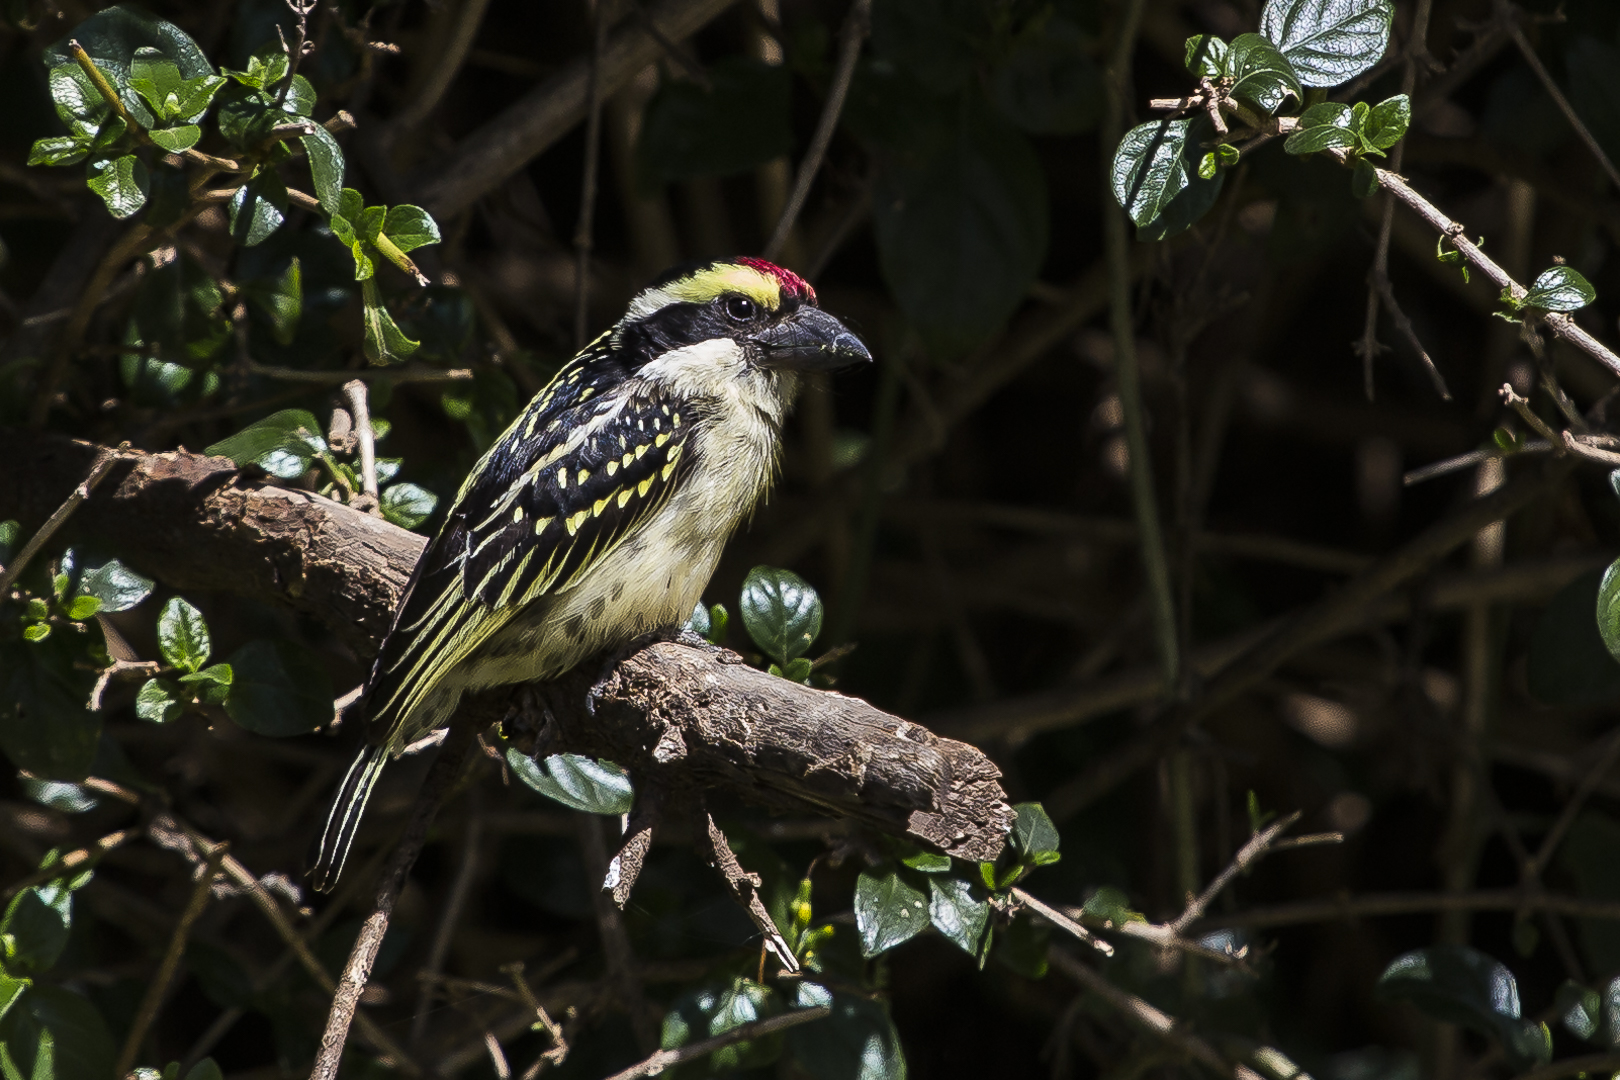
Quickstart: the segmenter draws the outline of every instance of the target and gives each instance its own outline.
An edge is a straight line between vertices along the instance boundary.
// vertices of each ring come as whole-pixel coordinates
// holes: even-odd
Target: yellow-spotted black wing
[[[660,394],[630,396],[616,390],[625,376],[624,369],[594,346],[565,368],[485,455],[461,490],[441,531],[424,554],[394,626],[379,655],[367,690],[370,741],[381,744],[450,671],[527,605],[574,586],[642,520],[660,508],[695,464],[696,446],[690,439],[695,418]]]

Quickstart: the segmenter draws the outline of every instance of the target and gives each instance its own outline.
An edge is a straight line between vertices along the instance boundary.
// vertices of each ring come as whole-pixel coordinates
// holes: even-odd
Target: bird
[[[570,360],[477,461],[414,569],[357,703],[365,717],[365,741],[334,796],[315,850],[310,874],[316,891],[330,891],[339,879],[370,795],[387,761],[448,725],[464,692],[557,677],[592,656],[686,621],[700,600],[728,538],[771,487],[777,472],[783,425],[806,373],[870,363],[873,357],[857,335],[819,306],[815,291],[800,275],[761,259],[742,257],[691,264],[667,272],[634,296],[622,318]]]

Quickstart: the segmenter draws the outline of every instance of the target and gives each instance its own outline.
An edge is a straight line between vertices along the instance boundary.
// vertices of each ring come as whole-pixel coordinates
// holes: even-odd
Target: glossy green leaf
[[[319,201],[323,210],[329,215],[336,214],[339,209],[346,164],[343,152],[336,140],[324,127],[317,125],[312,133],[301,137],[312,175],[313,193]]]
[[[506,756],[507,765],[527,786],[555,801],[576,810],[605,815],[621,815],[629,812],[633,804],[633,788],[628,774],[616,764],[574,754],[552,755],[539,762],[513,749],[507,749]]]
[[[262,639],[249,642],[234,652],[228,660],[232,678],[223,703],[227,715],[241,727],[261,735],[279,737],[304,734],[333,721],[333,696],[330,678],[319,657],[300,644],[284,639]]]
[[[771,989],[746,978],[737,978],[729,985],[718,988],[703,988],[678,997],[666,1014],[660,1035],[662,1049],[672,1049],[722,1034],[740,1026],[760,1020],[779,1011],[779,999]],[[768,1037],[723,1047],[708,1056],[710,1070],[721,1072],[742,1068],[755,1068],[770,1064],[778,1056],[781,1037]]]
[[[1355,197],[1363,199],[1368,198],[1377,193],[1382,185],[1376,168],[1366,160],[1359,160],[1356,164],[1351,180],[1352,193]]]
[[[197,609],[180,597],[172,597],[161,610],[157,626],[159,646],[165,660],[169,665],[189,671],[195,671],[206,662],[211,651],[211,639],[205,619]]]
[[[1571,312],[1587,306],[1596,299],[1595,290],[1583,275],[1569,266],[1555,266],[1538,276],[1522,301],[1523,305],[1553,312]]]
[[[245,247],[252,247],[266,239],[283,223],[288,206],[288,194],[284,183],[273,169],[263,169],[245,185],[237,190],[228,204],[231,235],[236,242]]]
[[[326,452],[327,448],[319,424],[307,410],[289,409],[280,411],[207,448],[204,453],[229,457],[239,466],[256,465],[271,475],[286,480],[296,479],[307,471],[316,455]]]
[[[863,956],[872,957],[898,946],[924,929],[929,924],[929,904],[924,894],[905,880],[893,865],[885,869],[863,871],[858,877],[854,900],[854,910]]]
[[[231,335],[231,322],[221,309],[225,298],[212,274],[187,253],[145,274],[131,309],[131,325],[126,329],[125,344],[164,362],[188,366],[217,355]],[[189,371],[172,390],[177,393],[190,379]]]
[[[113,217],[123,219],[135,214],[145,205],[150,178],[146,165],[134,153],[114,156],[100,156],[89,160],[86,183],[89,189],[100,197]]]
[[[167,723],[179,718],[183,712],[185,698],[174,682],[165,678],[152,678],[142,685],[135,702],[135,712],[139,719],[155,723]]]
[[[0,1020],[3,1020],[6,1013],[17,1002],[32,983],[29,979],[9,976],[0,970]]]
[[[48,75],[49,92],[58,115],[73,135],[83,138],[88,142],[97,135],[112,111],[110,104],[76,62],[69,59],[52,67]]]
[[[148,136],[156,146],[172,153],[177,153],[195,146],[201,136],[201,129],[196,125],[179,125],[174,127],[150,130]]]
[[[1138,226],[1138,237],[1145,240],[1164,239],[1182,232],[1206,213],[1224,184],[1224,172],[1217,172],[1211,180],[1197,177],[1197,166],[1202,154],[1200,144],[1214,133],[1206,118],[1158,121],[1142,124],[1127,132],[1116,151],[1111,167],[1111,185],[1116,201],[1124,207]]]
[[[906,1080],[907,1065],[900,1039],[884,1002],[852,994],[831,991],[808,980],[799,985],[794,1003],[799,1008],[827,1005],[832,1008],[828,1018],[791,1028],[784,1035],[784,1053],[799,1071],[813,1080]]]
[[[1400,94],[1387,99],[1369,110],[1362,132],[1367,141],[1380,150],[1389,150],[1405,135],[1410,126],[1411,116],[1410,100],[1406,94]]]
[[[953,864],[949,856],[929,851],[917,850],[900,858],[903,865],[921,872],[930,874],[949,873]]]
[[[1199,34],[1187,38],[1185,43],[1184,62],[1188,71],[1196,76],[1218,78],[1223,74],[1228,46],[1223,39],[1214,35]]]
[[[1387,967],[1375,986],[1376,994],[1381,1000],[1409,1002],[1437,1019],[1466,1026],[1500,1042],[1512,1067],[1520,1072],[1551,1060],[1551,1035],[1543,1024],[1522,1019],[1517,982],[1505,966],[1468,945],[1439,945],[1404,953]]]
[[[984,886],[952,876],[931,875],[928,879],[930,893],[929,918],[935,929],[970,955],[977,955],[989,918],[990,907]]]
[[[50,636],[52,629],[48,623],[41,622],[26,627],[23,632],[23,640],[32,643],[42,642]]]
[[[820,633],[824,608],[815,589],[791,571],[770,567],[758,566],[745,577],[740,597],[740,612],[746,630],[762,652],[783,665],[807,652]]]
[[[437,223],[425,210],[417,206],[405,204],[388,208],[380,230],[403,252],[408,252],[419,247],[439,243],[441,238]]]
[[[295,256],[290,261],[286,270],[277,278],[267,278],[244,283],[241,290],[251,306],[265,317],[269,324],[273,338],[282,346],[290,346],[296,336],[303,310],[302,268],[300,260]]]
[[[1387,46],[1394,13],[1394,0],[1268,0],[1261,14],[1260,33],[1274,43],[1291,65],[1304,87],[1332,87],[1345,83],[1373,67],[1381,59]]]
[[[1620,661],[1620,560],[1616,560],[1604,572],[1599,582],[1595,607],[1597,627],[1602,641],[1609,653],[1616,661]],[[1616,673],[1611,679],[1620,681],[1620,673]]]
[[[1554,1007],[1562,1024],[1570,1033],[1583,1040],[1591,1042],[1600,1042],[1603,1027],[1602,998],[1598,993],[1567,979],[1560,987],[1556,995]]]
[[[1026,913],[1021,914],[1003,929],[997,931],[993,952],[996,959],[1018,973],[1032,979],[1041,979],[1047,974],[1051,929],[1050,924],[1043,920],[1038,923]]]
[[[420,343],[407,337],[399,328],[383,303],[374,279],[368,278],[363,282],[364,356],[372,364],[388,364],[400,362],[415,352]]]
[[[1018,803],[1013,807],[1016,817],[1014,827],[1008,838],[1008,846],[1020,859],[1040,865],[1058,860],[1049,857],[1057,854],[1060,840],[1057,829],[1039,802]]]
[[[61,782],[40,780],[30,777],[21,777],[21,786],[28,797],[41,804],[67,814],[85,813],[98,807],[101,803],[81,785]]]
[[[74,164],[83,160],[90,153],[91,141],[88,137],[80,135],[43,138],[35,141],[32,146],[26,164],[30,166],[58,166]]]
[[[380,509],[387,520],[403,528],[414,529],[430,518],[437,504],[437,495],[412,483],[404,482],[390,485],[380,493]]]
[[[35,984],[26,991],[0,1021],[0,1068],[10,1080],[105,1080],[113,1074],[116,1044],[98,1009],[88,999],[63,987]]]
[[[97,597],[81,595],[73,598],[68,603],[67,614],[70,619],[81,622],[91,618],[101,609],[101,602]]]
[[[1274,114],[1292,97],[1297,103],[1303,100],[1303,89],[1289,61],[1273,43],[1259,34],[1240,34],[1229,45],[1223,64],[1223,76],[1233,81],[1229,91],[1232,98],[1266,115]]]

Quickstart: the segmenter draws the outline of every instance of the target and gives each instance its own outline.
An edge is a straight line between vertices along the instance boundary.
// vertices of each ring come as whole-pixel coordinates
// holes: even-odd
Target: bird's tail
[[[313,860],[311,873],[313,889],[320,892],[330,891],[336,884],[341,874],[371,793],[388,759],[386,746],[364,746],[351,765],[333,800]]]

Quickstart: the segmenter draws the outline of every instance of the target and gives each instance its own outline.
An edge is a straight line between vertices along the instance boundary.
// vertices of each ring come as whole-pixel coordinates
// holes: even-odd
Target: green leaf
[[[33,985],[0,1020],[0,1069],[9,1077],[36,1080],[106,1080],[114,1072],[116,1044],[98,1009],[87,999],[61,986]]]
[[[263,169],[245,185],[237,190],[228,205],[231,235],[243,247],[255,246],[270,236],[284,222],[288,204],[288,197],[286,187],[274,169]]]
[[[210,1057],[206,1057],[195,1065],[186,1073],[185,1080],[223,1080],[223,1073],[219,1065]]]
[[[214,75],[206,75],[184,81],[176,92],[177,102],[174,115],[190,124],[196,124],[204,115],[217,93],[228,82],[224,78]]]
[[[368,277],[363,283],[364,355],[371,364],[389,364],[404,360],[419,348],[420,342],[410,339],[401,331],[384,305],[374,279]]]
[[[1620,560],[1616,560],[1604,571],[1598,586],[1595,609],[1597,627],[1602,641],[1610,656],[1620,662]],[[1611,674],[1605,669],[1599,668],[1610,676],[1602,681],[1605,686],[1620,678],[1620,671]]]
[[[745,171],[793,151],[791,116],[792,73],[787,67],[752,58],[730,57],[706,66],[709,89],[682,79],[666,79],[646,107],[635,153],[637,177],[644,190],[652,190],[665,183],[703,176],[719,176]]]
[[[93,617],[101,608],[101,601],[95,596],[78,595],[69,602],[67,613],[70,619],[81,622]]]
[[[156,120],[167,121],[178,117],[179,93],[185,81],[177,65],[155,48],[141,47],[134,51],[129,71],[128,84],[147,104]]]
[[[31,980],[24,978],[14,978],[0,971],[0,1021],[11,1007],[32,984]]]
[[[781,668],[774,664],[770,665],[771,674],[776,674],[791,681],[808,685],[813,668],[812,661],[805,657],[800,657],[789,661],[785,667]]]
[[[126,330],[125,344],[167,362],[188,365],[215,356],[231,336],[231,323],[221,310],[224,295],[210,273],[187,253],[146,274],[131,310],[131,325]],[[191,379],[189,369],[173,373],[184,378],[171,389],[177,392]]]
[[[935,929],[970,955],[976,956],[989,918],[990,906],[982,886],[951,876],[929,876],[930,902],[930,920]]]
[[[217,663],[180,677],[178,681],[182,683],[205,683],[222,686],[230,686],[233,681],[233,672],[229,663]]]
[[[746,630],[761,650],[781,664],[803,655],[813,644],[821,629],[824,608],[815,589],[791,571],[759,565],[750,571],[744,581],[740,597],[740,612]]]
[[[1356,145],[1354,111],[1349,105],[1333,102],[1322,102],[1310,107],[1301,115],[1298,128],[1285,143],[1285,151],[1290,154],[1300,155],[1315,152],[1332,147],[1351,147]]]
[[[91,159],[88,165],[87,187],[102,199],[112,216],[119,219],[128,218],[144,206],[150,179],[146,165],[134,153],[115,156],[100,156]]]
[[[1394,0],[1268,0],[1261,14],[1260,33],[1274,43],[1291,65],[1304,87],[1331,87],[1345,83],[1373,67],[1381,59],[1386,49],[1394,13]]]
[[[198,610],[180,597],[172,597],[161,610],[158,622],[158,639],[161,652],[169,665],[194,672],[206,662],[211,650],[210,636],[206,622]]]
[[[1259,34],[1241,34],[1231,42],[1223,62],[1223,75],[1233,81],[1229,94],[1235,99],[1266,115],[1277,113],[1291,95],[1296,101],[1303,101],[1303,91],[1298,78],[1287,58],[1273,43]]]
[[[312,133],[301,137],[301,142],[306,152],[312,175],[313,192],[324,210],[329,216],[338,213],[346,164],[342,150],[334,137],[323,127],[317,125]]]
[[[710,612],[699,600],[683,628],[707,639],[712,629],[712,620]]]
[[[0,749],[14,766],[44,780],[77,781],[85,778],[93,762],[102,727],[100,716],[87,710],[88,685],[76,681],[73,665],[83,653],[68,634],[60,642],[0,644]]]
[[[1146,922],[1145,916],[1132,909],[1125,894],[1116,888],[1105,886],[1098,889],[1087,899],[1082,907],[1083,915],[1101,922],[1107,927],[1117,927],[1133,922]]]
[[[1595,289],[1578,271],[1566,266],[1556,266],[1539,275],[1521,302],[1525,306],[1533,307],[1548,311],[1567,312],[1578,310],[1592,303],[1596,297]]]
[[[42,642],[50,636],[52,629],[50,625],[42,622],[31,625],[25,628],[23,632],[23,640],[32,643]]]
[[[1227,43],[1218,36],[1199,34],[1187,38],[1185,44],[1185,65],[1188,71],[1198,77],[1220,78],[1225,70],[1225,59],[1228,49]]]
[[[339,193],[337,209],[329,212],[331,216],[330,225],[335,236],[345,244],[353,244],[359,237],[357,230],[359,219],[364,208],[363,196],[356,190],[351,188],[343,188]]]
[[[386,520],[403,528],[414,529],[430,518],[437,504],[437,495],[412,483],[403,482],[391,485],[382,491],[380,497],[380,508]]]
[[[172,681],[162,678],[151,678],[143,685],[136,698],[135,711],[139,719],[155,723],[167,723],[179,718],[184,708],[184,697]]]
[[[1042,855],[1056,855],[1059,847],[1059,835],[1057,829],[1039,802],[1028,802],[1014,805],[1016,820],[1008,841],[1009,848],[1023,861],[1041,865],[1057,860],[1049,858],[1042,861]]]
[[[994,954],[997,959],[1017,973],[1033,979],[1044,978],[1048,969],[1048,955],[1051,929],[1049,924],[1043,921],[1038,924],[1026,913],[1019,914],[996,938]]]
[[[59,879],[24,889],[12,898],[0,920],[0,940],[6,943],[2,958],[6,969],[11,974],[38,974],[51,968],[57,961],[66,945],[72,922],[72,892],[90,879],[85,874],[66,880]],[[54,849],[41,863],[41,870],[51,866],[59,859]]]
[[[426,211],[417,206],[405,204],[389,208],[380,229],[402,252],[408,252],[422,246],[439,243],[441,238],[437,224]]]
[[[1111,164],[1111,184],[1117,203],[1126,209],[1138,227],[1139,240],[1162,240],[1183,231],[1205,214],[1224,184],[1224,173],[1217,172],[1212,180],[1197,177],[1197,166],[1202,152],[1199,145],[1214,133],[1206,117],[1143,123],[1125,134]]]
[[[1212,179],[1217,173],[1219,165],[1215,152],[1209,152],[1203,156],[1198,167],[1197,174],[1201,179]]]
[[[101,803],[81,785],[54,781],[44,781],[29,777],[20,778],[25,793],[33,800],[60,812],[70,814],[84,813],[97,808]]]
[[[75,61],[68,59],[51,68],[48,77],[49,89],[57,114],[73,135],[91,141],[98,133],[112,111],[110,105],[91,80]]]
[[[1410,125],[1411,114],[1410,101],[1407,95],[1401,94],[1387,99],[1370,109],[1363,128],[1363,135],[1371,144],[1381,150],[1391,149],[1404,136]]]
[[[1516,980],[1505,966],[1467,945],[1440,945],[1407,952],[1392,962],[1377,981],[1375,992],[1382,1001],[1407,1001],[1437,1019],[1463,1025],[1501,1042],[1511,1066],[1520,1072],[1551,1060],[1551,1039],[1545,1025],[1522,1019]]]
[[[57,166],[74,164],[82,160],[88,155],[92,141],[84,135],[68,136],[43,138],[35,141],[31,148],[26,164],[30,166]]]
[[[923,893],[904,880],[897,868],[891,866],[881,871],[866,870],[859,875],[855,892],[854,907],[862,955],[870,958],[896,947],[920,932],[929,923],[929,906]]]
[[[1570,1033],[1583,1040],[1591,1042],[1598,1042],[1603,1028],[1602,999],[1598,993],[1567,979],[1557,991],[1554,1007],[1563,1025]]]
[[[206,448],[205,454],[230,457],[238,466],[255,465],[283,480],[297,479],[307,471],[316,455],[325,453],[327,449],[319,424],[308,410],[289,409],[280,411],[251,425],[240,432]]]
[[[1372,164],[1365,160],[1358,160],[1352,175],[1352,192],[1355,197],[1363,199],[1368,198],[1377,193],[1381,186],[1377,170]]]
[[[287,56],[277,42],[268,42],[249,58],[245,71],[225,69],[225,73],[239,84],[258,90],[268,90],[286,77],[289,67]]]
[[[830,991],[816,983],[802,982],[798,988],[795,1006],[802,1008],[829,1004],[833,1012],[824,1020],[807,1023],[789,1029],[784,1036],[784,1052],[801,1072],[813,1080],[906,1080],[907,1066],[900,1039],[884,1002],[857,995]]]
[[[950,857],[939,853],[920,850],[916,850],[902,857],[901,861],[903,865],[921,872],[930,874],[949,873],[953,865]]]
[[[962,352],[994,333],[1019,306],[1042,264],[1049,235],[1048,200],[1043,169],[1027,139],[987,108],[968,105],[913,153],[885,155],[874,184],[873,217],[882,271],[903,311],[936,350],[948,355]]]
[[[633,790],[629,775],[613,763],[573,754],[552,755],[539,762],[510,747],[506,752],[507,765],[530,788],[570,808],[590,813],[613,815],[628,813],[633,806]]]
[[[280,278],[264,278],[245,283],[241,290],[253,308],[263,314],[269,323],[274,341],[284,346],[290,346],[296,336],[303,309],[302,269],[299,258],[294,256]]]
[[[665,1016],[660,1039],[661,1049],[671,1049],[725,1033],[737,1027],[763,1019],[779,1011],[779,999],[769,988],[745,978],[738,978],[723,988],[701,988],[678,997]],[[709,1069],[718,1072],[769,1065],[777,1057],[781,1043],[778,1036],[738,1043],[717,1050],[709,1056]]]
[[[201,136],[201,129],[196,125],[180,125],[175,127],[149,130],[148,136],[154,144],[167,151],[177,153],[192,147],[198,142]]]
[[[20,538],[20,523],[15,520],[0,520],[0,566],[8,564]]]
[[[333,695],[329,676],[319,657],[301,645],[286,639],[261,639],[247,643],[232,654],[228,661],[231,672],[230,688],[222,703],[228,716],[241,727],[261,735],[280,737],[306,733],[333,721]]]

